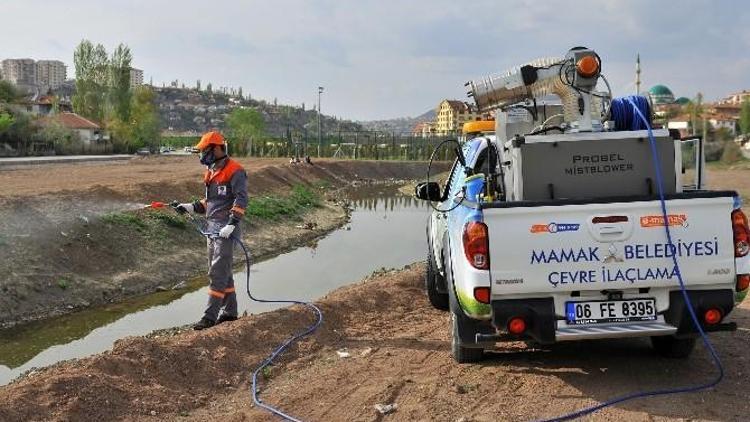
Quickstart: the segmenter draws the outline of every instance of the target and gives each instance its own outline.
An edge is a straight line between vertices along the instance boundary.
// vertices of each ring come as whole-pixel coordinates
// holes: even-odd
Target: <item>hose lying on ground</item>
[[[258,406],[286,420],[296,422],[303,422],[300,420],[283,412],[279,409],[262,401],[259,396],[260,389],[259,384],[258,377],[263,371],[267,367],[292,344],[298,341],[317,330],[321,325],[323,321],[323,315],[321,310],[315,305],[309,302],[294,300],[273,300],[257,298],[253,296],[250,290],[250,271],[252,262],[250,253],[243,241],[234,235],[230,237],[242,250],[245,256],[246,290],[249,298],[253,301],[260,303],[271,303],[293,305],[301,305],[307,307],[316,314],[316,321],[312,324],[301,331],[291,336],[280,345],[265,359],[253,370],[251,391],[254,403]],[[218,237],[218,233],[210,232],[205,231],[202,224],[193,215],[187,214],[195,226],[197,231],[206,238],[212,239]]]

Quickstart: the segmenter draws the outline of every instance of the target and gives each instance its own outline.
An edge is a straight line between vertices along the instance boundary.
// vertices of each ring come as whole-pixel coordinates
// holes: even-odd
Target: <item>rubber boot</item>
[[[235,317],[237,316],[233,316],[228,314],[222,313],[218,319],[216,323],[216,324],[220,324],[224,322],[228,322],[235,321],[239,318]]]
[[[205,317],[200,320],[200,321],[196,323],[193,327],[194,330],[201,330],[209,328],[215,325],[217,323]]]

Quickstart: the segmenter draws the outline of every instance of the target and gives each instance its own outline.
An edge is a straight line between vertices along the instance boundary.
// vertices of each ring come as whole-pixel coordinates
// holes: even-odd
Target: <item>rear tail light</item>
[[[731,213],[735,248],[735,257],[745,257],[750,251],[750,229],[747,218],[741,209],[736,209]]]
[[[476,287],[474,290],[474,297],[478,302],[488,304],[490,303],[490,288],[488,287]]]
[[[750,287],[750,275],[748,274],[744,274],[742,275],[737,275],[736,290],[737,292],[741,292],[744,291]]]
[[[507,328],[508,332],[514,335],[519,335],[526,331],[527,326],[526,325],[526,321],[521,317],[513,317],[508,321]]]
[[[469,262],[474,268],[482,270],[489,269],[489,257],[488,230],[486,225],[481,222],[470,222],[464,227],[463,240],[463,244],[465,255]]]
[[[706,325],[716,325],[722,320],[723,316],[720,310],[715,308],[711,308],[704,313],[704,321]]]

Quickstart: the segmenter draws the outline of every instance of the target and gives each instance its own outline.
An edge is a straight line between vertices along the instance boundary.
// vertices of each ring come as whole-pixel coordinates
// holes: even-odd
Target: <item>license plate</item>
[[[656,312],[655,299],[634,299],[630,300],[594,301],[572,302],[566,302],[566,319],[569,324],[580,325],[587,324],[610,323],[637,321],[648,321],[656,319]]]

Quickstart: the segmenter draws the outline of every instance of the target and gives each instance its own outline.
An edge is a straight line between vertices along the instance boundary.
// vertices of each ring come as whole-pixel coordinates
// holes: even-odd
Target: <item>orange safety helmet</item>
[[[221,133],[215,131],[211,131],[204,134],[199,142],[195,147],[197,150],[202,151],[210,146],[215,145],[221,146],[226,145],[224,137]]]

